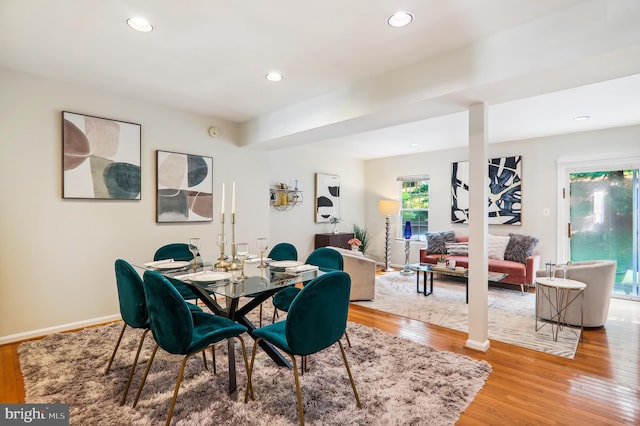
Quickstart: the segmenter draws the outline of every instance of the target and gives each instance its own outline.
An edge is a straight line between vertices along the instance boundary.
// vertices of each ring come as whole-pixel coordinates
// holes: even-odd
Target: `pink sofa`
[[[509,260],[502,260],[490,258],[488,260],[489,271],[509,274],[499,282],[519,285],[524,293],[524,286],[534,286],[536,274],[536,271],[540,269],[540,256],[535,254],[526,258],[526,263],[522,263]],[[427,249],[423,248],[420,251],[420,262],[425,263],[436,264],[439,257],[444,256],[441,254],[427,254]],[[468,268],[468,256],[452,255],[445,254],[444,258],[455,260],[457,266]],[[459,242],[468,242],[468,237],[464,236],[456,236],[454,241]]]

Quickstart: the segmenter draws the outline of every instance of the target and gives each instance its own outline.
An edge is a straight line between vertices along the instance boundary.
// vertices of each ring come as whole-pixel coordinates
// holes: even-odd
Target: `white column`
[[[469,279],[469,303],[468,307],[469,333],[465,346],[476,350],[487,351],[490,345],[488,338],[488,270],[487,247],[488,219],[488,109],[485,103],[470,105],[469,112]]]

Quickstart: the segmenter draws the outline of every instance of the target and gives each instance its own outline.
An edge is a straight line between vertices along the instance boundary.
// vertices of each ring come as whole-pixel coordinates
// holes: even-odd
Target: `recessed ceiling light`
[[[149,32],[153,30],[152,26],[146,19],[138,17],[133,17],[135,18],[128,18],[126,22],[133,29],[142,32]]]
[[[572,119],[575,121],[580,121],[587,120],[591,117],[587,115],[582,115],[584,116],[577,116]]]
[[[415,147],[419,146],[419,144],[417,143],[411,143],[410,146]]]
[[[282,76],[279,72],[275,71],[270,71],[272,72],[267,73],[265,77],[266,79],[270,81],[275,82],[281,81],[283,77]]]
[[[411,23],[413,19],[413,14],[409,12],[405,11],[399,11],[388,17],[387,22],[389,26],[396,28],[403,27]]]

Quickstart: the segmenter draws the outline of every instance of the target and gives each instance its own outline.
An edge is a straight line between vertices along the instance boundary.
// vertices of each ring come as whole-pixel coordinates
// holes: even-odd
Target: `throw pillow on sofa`
[[[510,239],[504,254],[504,259],[521,263],[526,264],[526,258],[535,254],[535,249],[539,241],[537,238],[531,236],[518,234],[513,234],[509,233]]]
[[[446,243],[446,248],[447,252],[449,255],[460,256],[468,256],[468,242],[462,242],[458,243]]]
[[[427,245],[426,249],[428,254],[446,254],[447,252],[446,243],[455,243],[455,235],[454,231],[444,231],[442,232],[427,233]]]
[[[500,236],[489,234],[487,243],[488,251],[488,258],[492,259],[503,260],[507,246],[511,238],[507,236]]]

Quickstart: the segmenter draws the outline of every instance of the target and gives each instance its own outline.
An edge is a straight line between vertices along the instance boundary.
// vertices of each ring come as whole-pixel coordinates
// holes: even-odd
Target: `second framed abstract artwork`
[[[161,223],[174,222],[209,222],[213,220],[213,182],[212,157],[163,151],[157,151],[157,222]]]
[[[340,219],[340,180],[339,176],[319,173],[315,174],[315,223],[329,223],[332,217]]]

